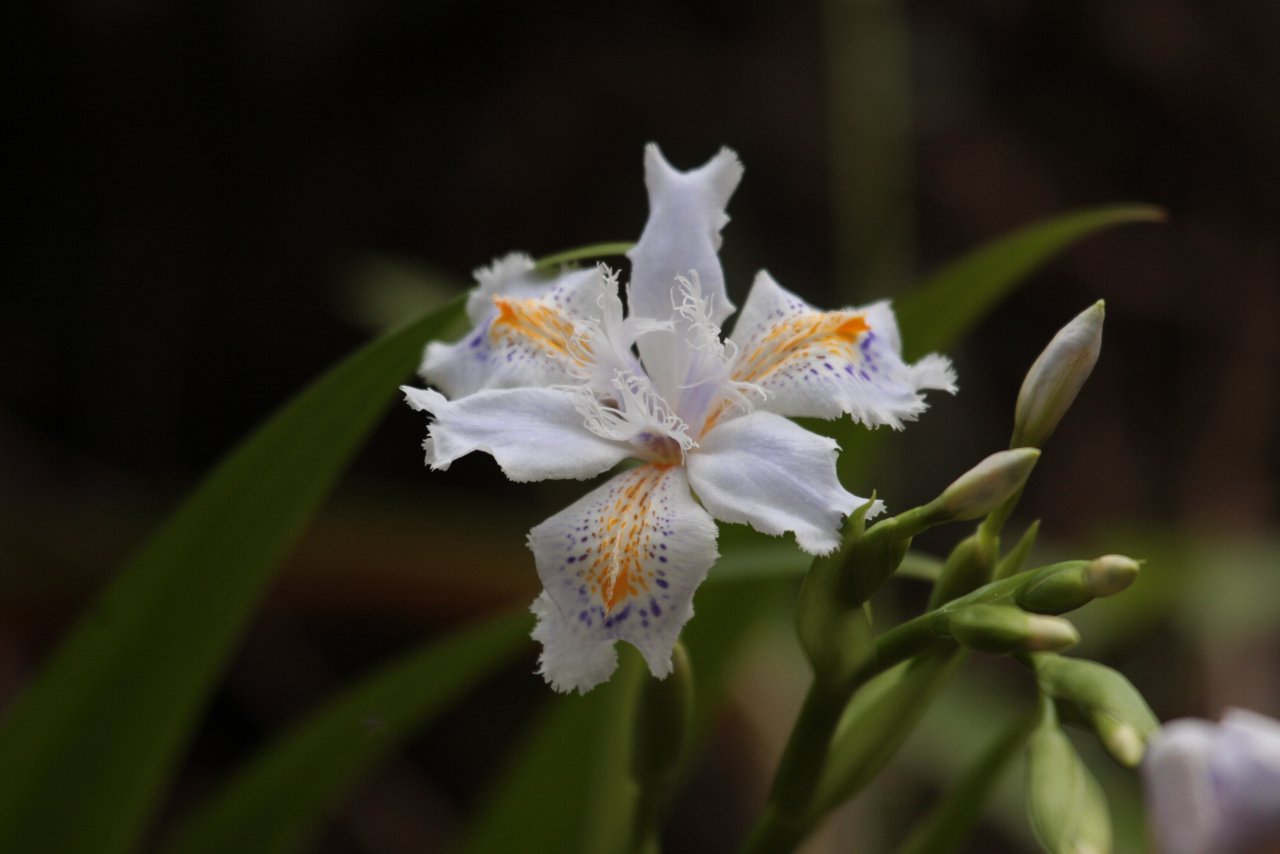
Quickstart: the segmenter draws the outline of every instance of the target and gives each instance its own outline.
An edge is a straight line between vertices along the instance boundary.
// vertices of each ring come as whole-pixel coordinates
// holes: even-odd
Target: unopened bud
[[[1070,622],[1060,618],[1027,613],[1018,608],[1006,605],[975,605],[958,608],[948,614],[946,632],[961,645],[985,652],[1000,653],[1053,651],[1066,649],[1076,645],[1080,639],[1078,632]]]
[[[1094,728],[1106,749],[1121,764],[1132,767],[1141,760],[1147,742],[1159,728],[1158,720],[1136,688],[1119,672],[1095,662],[1053,655],[1033,656],[1037,680],[1041,690],[1054,697],[1072,703]]]
[[[1058,614],[1080,607],[1096,598],[1112,595],[1128,587],[1137,575],[1140,564],[1129,558],[1117,555],[1107,555],[1091,561],[1072,561],[1051,565],[1036,572],[1015,594],[1015,600],[1021,608],[1039,613]]]
[[[1103,597],[1113,595],[1129,587],[1136,578],[1140,570],[1140,562],[1125,556],[1112,554],[1099,557],[1090,562],[1084,572],[1085,585],[1095,597]]]
[[[952,521],[972,520],[982,516],[999,506],[1023,487],[1040,454],[1038,450],[1028,447],[1020,447],[990,455],[952,483],[937,500],[938,508]]]
[[[1076,854],[1107,854],[1111,849],[1111,828],[1105,797],[1099,785],[1082,761],[1052,715],[1047,715],[1028,740],[1027,808],[1034,833],[1046,851]]]
[[[1054,431],[1092,371],[1100,352],[1105,309],[1103,301],[1099,301],[1080,314],[1059,331],[1031,367],[1020,390],[1015,409],[1015,424],[1011,445],[1041,447]]]
[[[1104,713],[1096,713],[1090,717],[1100,740],[1109,753],[1121,764],[1130,768],[1136,767],[1142,760],[1146,747],[1146,740],[1138,729],[1131,724],[1112,717]]]

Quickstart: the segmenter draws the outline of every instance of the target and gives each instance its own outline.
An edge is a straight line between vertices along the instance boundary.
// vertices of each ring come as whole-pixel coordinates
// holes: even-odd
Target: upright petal
[[[667,321],[682,299],[676,287],[676,278],[696,274],[713,305],[713,318],[718,326],[734,310],[725,293],[723,275],[717,254],[721,242],[720,231],[728,221],[725,207],[741,178],[743,169],[735,153],[724,147],[702,167],[686,172],[677,171],[665,159],[655,143],[645,149],[645,180],[649,197],[650,215],[638,244],[628,253],[633,265],[629,294],[631,316]]]
[[[661,327],[640,331],[637,346],[653,386],[668,406],[695,434],[700,433],[706,418],[728,398],[736,394],[736,386],[730,379],[731,362],[720,336],[720,329],[711,316],[711,300],[702,291],[698,276],[691,279],[680,278],[679,283],[680,302],[674,308],[673,321]]]
[[[838,449],[834,441],[806,430],[780,416],[759,411],[719,423],[704,435],[697,450],[689,455],[687,464],[691,486],[705,507],[719,520],[748,524],[765,534],[778,535],[791,530],[801,548],[812,554],[826,554],[838,545],[842,518],[867,501],[844,490],[837,479],[835,464]]]
[[[471,295],[467,311],[477,325],[465,336],[453,344],[434,342],[427,347],[421,369],[422,376],[454,399],[486,389],[547,385],[570,382],[590,374],[591,346],[587,339],[592,331],[601,330],[611,302],[618,303],[616,279],[598,267],[574,270],[550,277],[537,276],[527,256],[510,255],[476,274],[481,284]]]
[[[557,691],[586,691],[607,678],[613,669],[612,646],[620,638],[638,647],[654,676],[664,677],[671,671],[671,651],[683,625],[693,614],[692,595],[717,557],[715,524],[709,515],[692,500],[683,468],[650,464],[623,472],[532,530],[528,541],[549,601],[533,605],[540,622],[533,635],[544,644],[539,670]]]
[[[767,272],[760,271],[730,339],[738,349],[732,377],[736,381],[754,384],[767,394],[760,408],[783,415],[834,418],[847,414],[869,426],[889,425],[898,430],[906,420],[913,420],[927,407],[922,390],[956,391],[954,374],[947,359],[933,354],[910,366],[903,361],[897,323],[887,301],[860,308],[823,313],[781,287]]]
[[[402,387],[410,406],[434,415],[425,444],[427,464],[434,469],[447,469],[452,461],[477,450],[491,454],[512,481],[531,481],[572,478],[585,479],[604,472],[630,455],[627,445],[602,438],[586,429],[576,393],[569,389],[527,388],[482,391],[452,402],[436,391]]]

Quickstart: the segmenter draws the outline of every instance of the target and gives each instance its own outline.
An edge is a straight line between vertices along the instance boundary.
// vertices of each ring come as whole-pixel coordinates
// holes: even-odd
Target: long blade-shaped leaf
[[[414,369],[425,341],[440,334],[460,315],[461,299],[363,348],[303,391],[225,459],[143,548],[84,616],[35,683],[19,699],[0,732],[0,851],[111,854],[132,848],[161,795],[204,702],[284,552],[330,490],[359,445],[392,400],[397,383]]]
[[[362,776],[414,732],[508,658],[527,638],[532,622],[527,614],[499,618],[423,646],[350,688],[308,718],[262,754],[177,832],[167,854],[286,854],[300,849],[320,826],[331,806]]]
[[[1135,222],[1163,220],[1164,214],[1160,209],[1148,206],[1135,205],[1099,208],[1052,218],[1018,230],[967,255],[936,273],[919,288],[896,302],[896,309],[908,355],[914,357],[928,352],[945,350],[986,315],[1026,276],[1057,253],[1086,236],[1113,225]]]
[[[628,751],[631,729],[631,708],[643,664],[631,648],[619,643],[621,666],[609,681],[582,696],[551,696],[544,712],[483,806],[460,850],[470,854],[504,854],[515,851],[552,851],[570,854],[619,854],[624,851],[635,805],[635,789],[628,772]]]
[[[1105,228],[1126,223],[1160,221],[1165,217],[1160,208],[1132,205],[1097,208],[1053,218],[1020,229],[974,250],[935,273],[907,295],[895,301],[895,309],[901,330],[905,354],[912,360],[928,352],[945,352],[977,325],[1033,271],[1076,242]],[[884,431],[869,433],[845,419],[833,422],[814,422],[810,428],[836,439],[843,449],[837,468],[844,483],[855,484],[882,446]]]

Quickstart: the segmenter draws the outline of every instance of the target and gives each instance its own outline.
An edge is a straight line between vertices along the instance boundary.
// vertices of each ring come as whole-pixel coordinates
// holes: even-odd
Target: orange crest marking
[[[496,341],[504,338],[514,343],[528,342],[552,356],[567,358],[571,356],[571,346],[575,332],[574,324],[558,309],[537,298],[515,299],[495,297],[494,303],[498,309],[498,315],[494,320],[490,330],[491,337]]]
[[[749,342],[750,352],[740,358],[732,379],[742,382],[759,382],[790,363],[814,356],[854,357],[853,344],[864,333],[871,330],[863,314],[844,311],[831,312],[813,312],[779,322],[762,337],[758,337]]]
[[[579,570],[580,575],[603,604],[606,615],[623,601],[648,590],[654,574],[653,569],[646,567],[646,559],[654,556],[653,508],[654,494],[669,466],[652,464],[643,466],[625,474],[599,510],[594,522],[596,541],[591,549],[587,565]]]

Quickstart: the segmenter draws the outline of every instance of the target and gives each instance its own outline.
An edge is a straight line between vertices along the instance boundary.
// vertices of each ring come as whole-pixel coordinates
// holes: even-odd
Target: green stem
[[[661,849],[657,830],[661,816],[665,811],[665,798],[660,796],[653,786],[641,785],[639,790],[635,807],[632,817],[632,825],[629,850],[632,854],[659,854]]]
[[[750,854],[790,851],[804,832],[804,819],[824,766],[831,741],[852,690],[829,690],[815,682],[811,684],[785,749],[765,808],[747,840],[744,851]]]
[[[832,740],[849,701],[860,687],[875,676],[929,648],[938,639],[931,627],[930,613],[897,626],[875,640],[875,654],[844,683],[837,686],[825,685],[816,680],[811,684],[781,759],[767,804],[746,842],[744,851],[753,854],[791,851],[807,832],[812,823],[814,795],[824,771]]]

